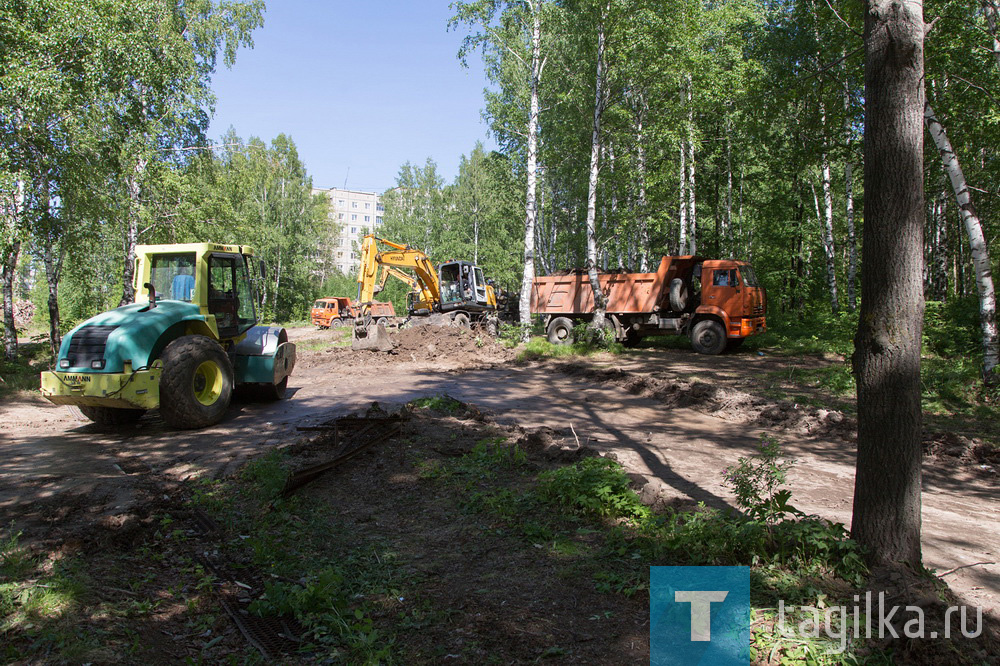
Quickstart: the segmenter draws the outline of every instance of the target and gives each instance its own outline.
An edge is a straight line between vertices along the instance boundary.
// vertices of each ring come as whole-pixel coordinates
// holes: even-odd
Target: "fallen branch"
[[[991,565],[998,564],[994,561],[986,561],[982,562],[979,562],[958,566],[936,575],[937,577],[942,578],[955,572],[962,569],[978,566]]]

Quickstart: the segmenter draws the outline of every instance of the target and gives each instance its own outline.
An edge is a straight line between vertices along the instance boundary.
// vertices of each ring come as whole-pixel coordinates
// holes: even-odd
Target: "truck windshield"
[[[740,265],[740,271],[743,277],[745,284],[750,287],[759,287],[759,283],[753,269],[750,265]]]
[[[159,297],[188,302],[192,301],[195,288],[195,278],[194,274],[195,260],[195,253],[178,253],[152,255],[150,281],[154,287]]]

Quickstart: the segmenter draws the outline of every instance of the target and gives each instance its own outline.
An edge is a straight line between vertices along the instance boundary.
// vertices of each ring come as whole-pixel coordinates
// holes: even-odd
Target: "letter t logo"
[[[710,606],[712,602],[723,602],[728,595],[728,591],[675,591],[674,598],[675,602],[689,602],[691,606],[691,641],[711,641],[711,625]]]

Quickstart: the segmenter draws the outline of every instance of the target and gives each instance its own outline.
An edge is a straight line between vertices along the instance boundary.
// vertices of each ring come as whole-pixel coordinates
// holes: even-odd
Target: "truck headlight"
[[[102,360],[95,360],[91,361],[91,369],[103,369],[105,366],[105,360],[101,359]]]
[[[69,359],[61,359],[59,362],[59,367],[65,369],[70,367],[70,363]]]

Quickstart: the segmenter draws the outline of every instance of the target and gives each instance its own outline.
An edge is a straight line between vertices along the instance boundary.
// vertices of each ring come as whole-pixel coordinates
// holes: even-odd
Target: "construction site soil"
[[[459,456],[492,428],[526,446],[534,465],[553,466],[587,455],[613,455],[629,472],[637,491],[650,505],[734,507],[735,501],[720,472],[754,450],[763,433],[777,438],[795,465],[787,478],[795,506],[804,512],[850,525],[856,427],[848,403],[797,380],[802,371],[839,363],[844,359],[741,353],[710,357],[679,349],[641,348],[622,355],[597,354],[588,358],[516,360],[517,352],[482,332],[433,326],[392,331],[392,352],[351,351],[347,331],[290,330],[301,351],[287,399],[277,403],[235,403],[223,423],[197,432],[170,430],[153,411],[131,429],[105,431],[67,408],[54,407],[32,393],[8,398],[0,406],[0,513],[7,528],[22,533],[22,542],[42,552],[97,552],[130,548],[166,513],[182,514],[189,479],[229,477],[249,460],[281,446],[306,464],[322,457],[322,440],[313,430],[344,414],[366,414],[374,402],[393,414],[415,399],[446,395],[464,404],[462,417],[418,415],[407,422],[405,438],[369,451],[301,491],[327,497],[362,538],[392,538],[407,565],[441,581],[427,593],[450,609],[449,621],[413,637],[413,654],[429,655],[434,644],[453,645],[463,664],[478,660],[505,641],[526,645],[507,653],[512,663],[538,659],[543,645],[571,645],[569,663],[649,663],[645,599],[598,599],[581,587],[565,597],[551,561],[505,550],[501,540],[477,538],[469,522],[457,518],[415,478],[414,461]],[[925,565],[939,571],[962,601],[995,613],[1000,595],[1000,452],[979,430],[928,431],[925,436],[923,531]],[[166,661],[198,654],[197,641],[171,640]],[[612,611],[600,626],[592,618],[596,608]],[[504,590],[493,598],[471,593],[477,589]],[[221,646],[238,640],[231,629]],[[178,635],[167,623],[156,631]]]

